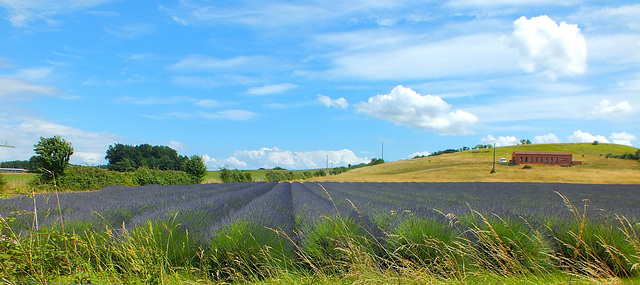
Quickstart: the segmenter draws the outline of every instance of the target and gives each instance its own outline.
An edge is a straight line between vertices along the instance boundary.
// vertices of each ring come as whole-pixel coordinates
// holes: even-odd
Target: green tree
[[[55,177],[60,177],[64,175],[64,171],[68,164],[71,155],[73,155],[74,151],[72,144],[59,136],[55,136],[51,138],[40,137],[40,141],[33,147],[36,154],[33,159],[35,166],[37,172],[41,174],[42,181],[51,181]]]
[[[198,184],[202,182],[204,178],[207,173],[207,169],[201,156],[193,155],[185,161],[182,166],[182,170],[191,176],[194,184]]]

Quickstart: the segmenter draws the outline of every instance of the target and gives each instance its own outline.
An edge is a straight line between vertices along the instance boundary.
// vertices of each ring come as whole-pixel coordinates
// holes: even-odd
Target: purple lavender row
[[[195,197],[209,197],[236,190],[242,187],[249,187],[249,184],[208,184],[202,185],[160,186],[154,185],[139,187],[109,186],[100,191],[88,192],[73,192],[59,193],[59,198],[64,220],[70,222],[76,221],[91,223],[105,219],[107,223],[117,226],[137,215],[166,205],[172,200],[191,200]],[[40,227],[59,221],[57,203],[54,193],[36,194],[36,202]],[[0,200],[0,215],[7,216],[13,211],[25,211],[32,212],[34,207],[32,198],[24,196]],[[30,214],[20,216],[18,222],[24,226],[30,226],[34,217]],[[102,218],[98,217],[95,213],[101,214]]]
[[[149,221],[153,221],[166,222],[171,221],[180,225],[180,228],[188,230],[197,236],[203,236],[207,228],[213,224],[248,204],[271,190],[276,184],[276,182],[260,183],[250,183],[244,184],[245,188],[234,191],[229,191],[215,195],[193,197],[190,199],[179,199],[173,203],[170,203],[151,211],[147,211],[132,218],[130,222],[131,226],[145,225]]]
[[[306,232],[314,226],[316,222],[320,221],[324,217],[333,217],[338,215],[342,210],[344,215],[349,212],[342,209],[337,209],[330,200],[315,193],[300,182],[293,182],[291,186],[293,210],[293,214],[297,231],[302,233]]]
[[[294,230],[292,197],[291,194],[291,184],[288,182],[282,182],[274,186],[270,191],[249,203],[243,207],[220,220],[210,225],[207,235],[210,241],[213,237],[217,236],[231,225],[242,223],[249,223],[261,230],[267,228],[283,230],[287,235],[292,235]]]

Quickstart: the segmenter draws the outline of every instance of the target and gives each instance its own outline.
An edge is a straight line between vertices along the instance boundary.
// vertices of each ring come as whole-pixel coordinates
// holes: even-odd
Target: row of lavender
[[[583,199],[589,199],[590,210],[588,214],[594,216],[609,216],[615,213],[623,214],[633,220],[640,220],[640,185],[590,185],[523,183],[343,183],[329,182],[320,184],[311,182],[299,183],[254,182],[181,186],[108,187],[96,192],[70,193],[60,193],[59,198],[64,223],[69,228],[84,229],[106,224],[115,227],[133,228],[149,221],[172,221],[205,240],[212,240],[229,225],[242,222],[273,229],[280,229],[289,236],[299,240],[307,235],[323,217],[348,217],[356,221],[373,234],[378,235],[394,226],[398,216],[405,215],[422,218],[443,216],[438,213],[451,213],[462,216],[472,208],[483,213],[492,213],[502,216],[522,216],[530,220],[554,218],[565,219],[571,215],[557,192],[562,193],[577,205],[581,205]],[[35,198],[23,197],[0,200],[0,215],[5,217],[19,211],[32,212],[35,206],[38,210],[38,218],[41,226],[55,226],[60,222],[55,194],[40,194]],[[24,214],[15,221],[24,227],[33,228],[33,215]]]

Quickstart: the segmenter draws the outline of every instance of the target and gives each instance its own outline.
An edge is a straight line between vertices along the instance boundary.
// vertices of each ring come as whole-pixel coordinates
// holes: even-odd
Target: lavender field
[[[103,224],[131,229],[151,221],[165,221],[174,220],[184,228],[208,240],[226,225],[241,220],[268,227],[280,227],[290,233],[310,227],[323,216],[344,215],[360,219],[383,231],[389,231],[393,225],[388,223],[404,213],[419,218],[439,216],[443,213],[451,213],[460,216],[467,214],[471,209],[504,217],[523,217],[527,219],[567,219],[572,215],[557,192],[565,196],[576,205],[583,205],[583,199],[588,199],[589,208],[587,215],[596,218],[611,218],[615,214],[623,214],[634,221],[640,219],[640,185],[603,185],[536,183],[343,183],[286,182],[278,184],[274,182],[255,182],[251,183],[236,183],[165,186],[150,185],[141,187],[110,186],[96,192],[68,192],[59,194],[63,222],[70,227],[77,226],[92,227]],[[31,212],[19,217],[16,222],[26,228],[32,227],[34,198],[23,196],[0,200],[0,214],[5,217],[17,212]],[[55,226],[59,219],[56,197],[53,193],[37,195],[35,200],[40,227]]]
[[[37,230],[44,231],[88,232],[104,236],[103,241],[117,240],[124,233],[154,236],[163,247],[167,261],[174,265],[192,264],[195,257],[199,267],[205,266],[217,276],[243,275],[260,273],[265,263],[276,264],[280,267],[299,266],[300,259],[309,268],[332,265],[337,261],[346,259],[335,249],[345,245],[337,241],[346,234],[354,238],[352,242],[366,244],[374,256],[395,256],[428,266],[442,254],[438,246],[430,245],[420,249],[427,239],[437,239],[450,247],[461,239],[472,245],[473,251],[483,247],[483,236],[488,228],[495,236],[488,240],[512,243],[509,255],[541,255],[540,242],[553,255],[568,255],[586,249],[589,241],[594,247],[610,240],[597,235],[604,228],[620,235],[611,237],[611,241],[626,257],[607,267],[613,277],[633,275],[634,253],[633,243],[625,242],[625,236],[619,233],[619,215],[624,215],[632,229],[640,219],[640,185],[604,185],[525,183],[380,183],[252,182],[242,183],[131,187],[111,186],[95,192],[59,193],[60,209],[55,194],[37,194],[35,198],[24,196],[0,200],[0,215],[7,219],[7,227],[3,229],[3,236],[10,236],[6,229],[11,229],[17,239],[36,231],[36,221],[33,211],[37,209]],[[584,261],[608,262],[617,257],[591,256],[585,253]],[[579,235],[576,247],[575,232],[593,231],[592,241]],[[486,266],[480,253],[478,267],[500,265],[499,260]],[[269,252],[270,262],[260,259],[266,248]],[[547,236],[536,243],[531,241],[533,236]],[[203,257],[205,250],[210,259]],[[517,260],[528,266],[527,261]]]

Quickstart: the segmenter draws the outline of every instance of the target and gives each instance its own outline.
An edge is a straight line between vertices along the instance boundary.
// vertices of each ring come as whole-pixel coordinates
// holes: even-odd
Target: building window
[[[567,158],[561,158],[560,161],[567,161]]]
[[[543,162],[548,163],[548,157],[545,157],[545,161]]]
[[[555,158],[555,163],[558,163],[558,157]]]
[[[520,162],[523,162],[523,157],[520,157]]]

